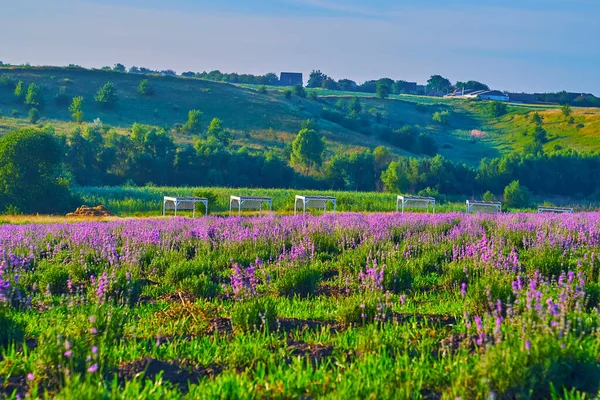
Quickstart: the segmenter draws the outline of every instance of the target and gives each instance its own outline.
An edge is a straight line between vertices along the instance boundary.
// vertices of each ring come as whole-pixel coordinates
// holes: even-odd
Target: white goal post
[[[426,208],[428,213],[430,205],[431,205],[433,209],[433,213],[435,213],[436,203],[436,199],[432,197],[410,196],[398,195],[396,205],[396,212],[400,211],[404,214],[405,208]]]
[[[208,198],[192,197],[178,197],[164,196],[163,203],[163,216],[165,216],[167,210],[174,210],[174,215],[177,216],[178,210],[192,210],[192,216],[195,217],[196,213],[196,204],[201,203],[205,205],[205,215],[209,214],[208,213]]]
[[[475,212],[488,213],[501,213],[502,202],[490,201],[466,200],[466,212],[469,213]]]
[[[323,209],[324,213],[326,212],[327,203],[331,203],[333,206],[333,213],[336,214],[336,198],[327,196],[308,196],[296,195],[295,198],[294,211],[294,215],[297,215],[297,210],[299,205],[304,215],[307,208],[316,208]]]
[[[241,215],[241,209],[258,209],[260,214],[262,214],[263,204],[264,203],[268,204],[269,211],[272,211],[272,198],[267,197],[251,196],[235,196],[231,195],[230,198],[230,207],[229,214],[231,217],[233,209],[238,209],[238,215]]]
[[[560,207],[544,206],[539,206],[538,209],[538,213],[573,213],[575,209],[571,208]]]

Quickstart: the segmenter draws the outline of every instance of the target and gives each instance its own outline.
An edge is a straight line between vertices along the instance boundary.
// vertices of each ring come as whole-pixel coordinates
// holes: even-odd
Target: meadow
[[[157,218],[59,224],[0,225],[0,397],[109,398],[428,398],[593,398],[600,393],[600,323],[597,309],[600,299],[600,212],[565,215],[511,214],[491,215],[437,214],[367,214],[345,213],[334,216],[281,216],[214,218]]]
[[[498,157],[516,150],[522,150],[532,137],[523,134],[532,126],[531,117],[535,111],[543,117],[542,127],[548,131],[549,141],[542,146],[548,153],[558,146],[583,151],[599,151],[600,112],[598,108],[572,108],[573,121],[564,118],[557,106],[509,104],[506,115],[494,118],[488,111],[488,102],[409,95],[391,95],[386,99],[379,99],[371,93],[349,92],[321,89],[306,89],[309,95],[303,98],[293,94],[289,99],[284,95],[285,87],[267,85],[263,91],[256,85],[238,85],[201,79],[175,76],[143,75],[111,71],[58,67],[0,67],[0,77],[7,83],[0,86],[0,134],[30,125],[27,106],[16,101],[13,92],[15,82],[22,81],[26,87],[32,82],[40,87],[44,102],[37,125],[53,125],[58,133],[66,134],[79,127],[68,110],[69,101],[76,96],[83,96],[84,124],[98,119],[121,134],[128,135],[134,122],[171,130],[181,145],[193,143],[195,138],[176,129],[186,122],[188,110],[196,109],[203,112],[202,125],[207,126],[212,118],[221,118],[224,127],[233,133],[235,149],[244,147],[256,151],[275,150],[283,155],[285,146],[293,141],[304,119],[319,120],[320,133],[327,141],[327,159],[337,153],[350,153],[387,145],[395,155],[419,157],[424,156],[394,145],[381,137],[380,132],[384,128],[398,129],[409,127],[420,133],[429,133],[437,143],[438,153],[453,161],[474,166],[484,157]],[[338,103],[348,101],[353,97],[360,98],[363,113],[371,126],[367,129],[354,130],[352,126],[323,118],[323,108],[345,113]],[[105,109],[95,104],[94,97],[99,88],[109,81],[114,83],[118,94],[118,104],[112,109]],[[137,86],[146,78],[155,93],[145,97],[137,94]],[[434,122],[432,113],[448,111],[450,120],[445,124]],[[67,99],[67,103],[57,101],[63,97]],[[482,133],[474,136],[473,131]]]
[[[75,195],[87,206],[104,205],[112,212],[119,216],[159,216],[162,212],[163,196],[197,196],[209,198],[209,215],[224,216],[229,215],[229,196],[261,196],[273,198],[273,213],[281,215],[293,214],[295,195],[315,195],[337,197],[337,212],[395,212],[397,194],[385,192],[368,192],[285,189],[202,187],[164,187],[149,186],[145,187],[77,187],[73,189]],[[554,196],[536,196],[533,200],[533,204],[572,207],[579,211],[592,211],[598,208],[598,203],[589,199]],[[446,196],[437,194],[436,213],[456,212],[464,212],[466,196]],[[528,209],[524,208],[510,211],[533,212],[537,210],[537,206]],[[197,213],[204,213],[204,205],[197,205]],[[410,212],[425,212],[425,209],[413,208]],[[319,214],[322,210],[306,210]],[[257,212],[243,210],[244,214]],[[332,212],[332,206],[328,205],[328,212]]]

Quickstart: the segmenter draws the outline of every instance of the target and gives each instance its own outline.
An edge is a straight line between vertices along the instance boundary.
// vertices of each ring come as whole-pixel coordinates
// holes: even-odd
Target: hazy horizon
[[[523,92],[552,92],[562,90],[600,94],[600,80],[596,77],[600,60],[600,27],[597,21],[600,16],[600,2],[592,0],[577,0],[566,3],[556,0],[520,1],[514,0],[480,2],[473,0],[444,1],[440,0],[409,1],[378,0],[366,5],[359,1],[297,0],[257,0],[251,3],[238,1],[174,0],[166,4],[157,0],[58,0],[51,3],[40,0],[21,0],[4,7],[0,19],[0,34],[7,39],[0,42],[0,60],[10,64],[54,65],[74,64],[97,68],[118,63],[130,66],[200,72],[218,69],[223,72],[263,74],[268,72],[295,71],[304,73],[306,81],[311,70],[318,69],[336,79],[347,78],[358,82],[385,77],[423,83],[433,74],[440,74],[453,81],[479,80],[496,89]]]

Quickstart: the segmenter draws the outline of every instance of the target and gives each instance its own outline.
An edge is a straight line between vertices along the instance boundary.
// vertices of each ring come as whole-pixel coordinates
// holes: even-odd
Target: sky
[[[521,92],[566,91],[600,94],[600,0],[0,0],[0,61],[13,64],[50,65],[76,64],[86,67],[100,67],[117,63],[184,72],[219,71],[260,74],[285,71],[303,72],[306,80],[310,71],[318,69],[335,79],[348,78],[358,82],[385,77],[423,83],[433,74],[440,74],[453,81],[479,80],[496,89]]]

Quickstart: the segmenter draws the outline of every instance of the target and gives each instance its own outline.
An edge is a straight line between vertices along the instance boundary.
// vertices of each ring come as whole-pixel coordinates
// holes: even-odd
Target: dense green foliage
[[[60,177],[61,147],[51,133],[32,129],[24,129],[0,137],[0,210],[4,211],[8,206],[12,210],[16,209],[21,212],[51,212],[68,209],[73,205],[66,180]]]

